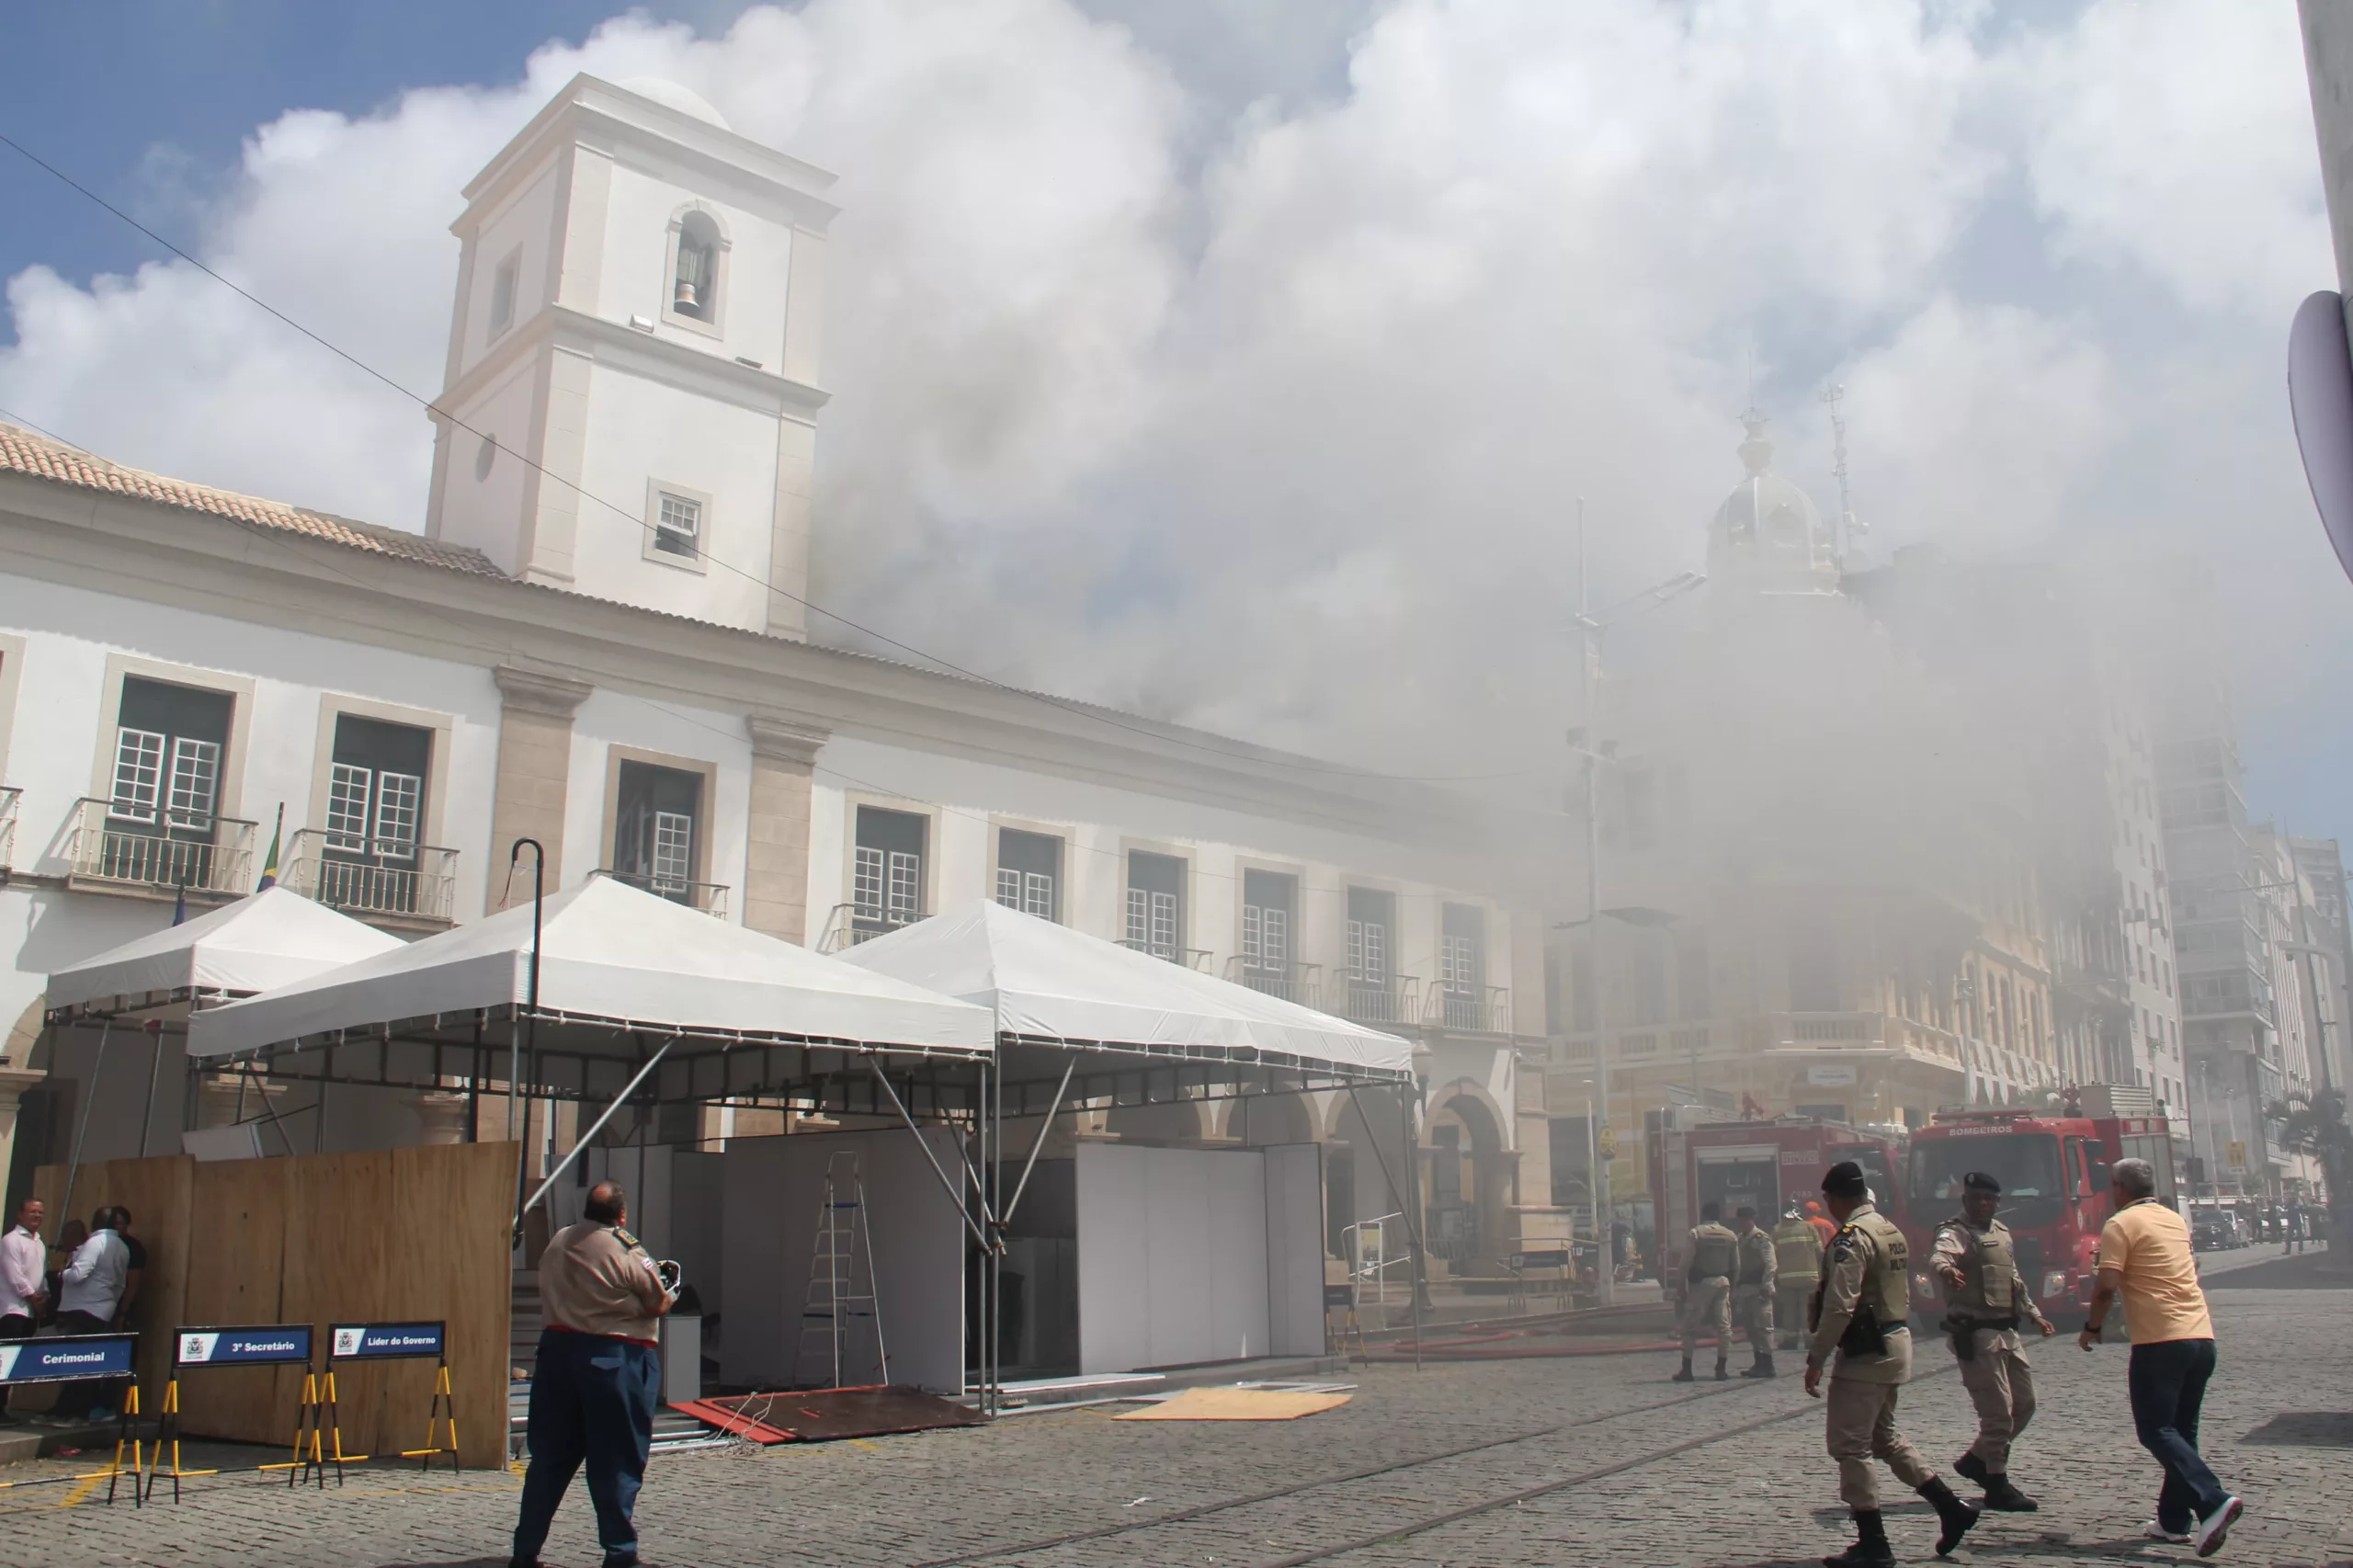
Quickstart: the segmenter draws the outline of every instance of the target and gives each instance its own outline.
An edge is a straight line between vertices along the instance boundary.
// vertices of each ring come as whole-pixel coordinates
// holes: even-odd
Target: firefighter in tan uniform
[[[1946,1331],[1979,1419],[1978,1437],[1953,1469],[1984,1489],[1984,1506],[2006,1512],[2032,1512],[2039,1506],[2007,1479],[2011,1444],[2029,1424],[2036,1408],[2033,1382],[2019,1331],[2022,1320],[2048,1337],[2056,1328],[2040,1311],[2018,1266],[2010,1233],[1996,1217],[2002,1189],[1996,1177],[1974,1171],[1965,1176],[1962,1213],[1942,1224],[1933,1245],[1933,1267],[1946,1288]]]
[[[1767,1379],[1777,1376],[1773,1358],[1774,1302],[1778,1263],[1770,1234],[1757,1226],[1755,1209],[1745,1205],[1734,1212],[1737,1260],[1732,1292],[1732,1314],[1745,1334],[1752,1352],[1752,1366],[1742,1373],[1744,1378]]]
[[[1779,1348],[1799,1349],[1806,1324],[1806,1307],[1817,1282],[1824,1247],[1817,1232],[1793,1201],[1772,1233],[1777,1269],[1776,1321],[1779,1335]]]
[[[1872,1460],[1882,1460],[1900,1481],[1928,1501],[1940,1517],[1937,1554],[1947,1555],[1978,1520],[1978,1510],[1959,1498],[1895,1428],[1895,1414],[1901,1387],[1909,1378],[1912,1361],[1906,1244],[1900,1230],[1875,1209],[1859,1165],[1843,1161],[1824,1174],[1822,1192],[1839,1228],[1824,1259],[1813,1306],[1804,1387],[1809,1396],[1821,1397],[1825,1368],[1830,1369],[1825,1430],[1827,1450],[1838,1466],[1841,1498],[1851,1509],[1859,1539],[1842,1553],[1824,1559],[1826,1568],[1890,1568],[1894,1561],[1881,1517]]]
[[[1733,1232],[1722,1223],[1722,1203],[1710,1199],[1701,1208],[1701,1223],[1690,1231],[1687,1244],[1681,1324],[1682,1344],[1681,1368],[1672,1380],[1682,1383],[1694,1381],[1692,1364],[1694,1348],[1704,1326],[1716,1336],[1715,1377],[1719,1381],[1728,1380],[1727,1361],[1731,1335],[1729,1294],[1732,1277],[1737,1266],[1738,1241]]]

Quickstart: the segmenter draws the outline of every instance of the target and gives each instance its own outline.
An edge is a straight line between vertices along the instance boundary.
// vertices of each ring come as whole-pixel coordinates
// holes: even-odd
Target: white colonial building
[[[445,391],[435,405],[432,501],[419,533],[142,473],[5,425],[0,433],[0,999],[7,1069],[32,1072],[14,1171],[68,1157],[86,1117],[85,1160],[176,1149],[182,1129],[229,1111],[188,1103],[171,1036],[116,1034],[101,1072],[87,1031],[41,1030],[48,972],[256,887],[275,836],[282,882],[389,930],[421,935],[530,895],[509,854],[524,837],[544,846],[549,890],[613,875],[786,939],[833,948],[983,896],[1410,1035],[1421,1047],[1433,1231],[1460,1259],[1506,1250],[1549,1197],[1537,1076],[1518,1074],[1515,1040],[1544,1036],[1538,934],[1513,915],[1479,814],[1453,798],[1143,719],[1049,699],[806,642],[804,614],[830,176],[729,131],[707,105],[666,83],[626,88],[577,78],[469,187]],[[1245,1124],[1219,1102],[1097,1118],[1097,1133],[1157,1141],[1330,1143],[1331,1226],[1397,1207],[1377,1161],[1350,1162],[1343,1106],[1320,1100],[1257,1103]],[[411,1103],[341,1090],[321,1115],[293,1088],[275,1095],[265,1148],[356,1148],[466,1134]],[[672,1142],[751,1131],[726,1112],[717,1125],[665,1125]]]

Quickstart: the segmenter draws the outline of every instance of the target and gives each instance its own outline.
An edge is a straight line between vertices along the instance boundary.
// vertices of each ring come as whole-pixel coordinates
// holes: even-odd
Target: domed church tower
[[[433,537],[479,548],[511,575],[562,589],[773,635],[801,638],[817,413],[826,401],[817,369],[830,175],[733,131],[711,106],[680,85],[650,79],[620,85],[578,75],[465,187],[459,281],[443,391],[430,412],[437,426],[428,530]]]
[[[1767,420],[1753,411],[1743,417],[1747,437],[1736,449],[1748,475],[1720,506],[1710,528],[1707,571],[1712,583],[1768,593],[1830,593],[1838,590],[1840,572],[1835,538],[1816,506],[1799,485],[1769,471],[1774,447],[1765,435]]]

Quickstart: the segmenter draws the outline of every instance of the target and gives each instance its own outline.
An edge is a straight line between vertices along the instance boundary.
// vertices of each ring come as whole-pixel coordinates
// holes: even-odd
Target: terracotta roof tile
[[[478,550],[452,545],[398,529],[366,524],[286,504],[188,483],[114,463],[13,425],[0,422],[0,473],[13,472],[55,483],[177,506],[267,528],[298,534],[363,551],[479,575],[503,578],[506,575]]]

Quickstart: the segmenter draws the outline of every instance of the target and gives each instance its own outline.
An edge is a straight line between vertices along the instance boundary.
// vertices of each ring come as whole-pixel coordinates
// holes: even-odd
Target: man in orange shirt
[[[1810,1198],[1804,1200],[1803,1207],[1806,1220],[1815,1229],[1823,1248],[1826,1250],[1835,1241],[1838,1228],[1824,1211],[1819,1200]]]
[[[2243,1514],[2243,1501],[2226,1491],[2200,1455],[2197,1441],[2202,1397],[2217,1361],[2210,1309],[2197,1275],[2187,1225],[2173,1209],[2154,1199],[2154,1171],[2147,1160],[2125,1159],[2113,1165],[2109,1182],[2119,1208],[2102,1232],[2097,1258],[2097,1284],[2079,1344],[2086,1352],[2095,1349],[2109,1312],[2121,1294],[2132,1345],[2127,1383],[2138,1438],[2165,1469],[2155,1517],[2143,1532],[2153,1539],[2194,1545],[2199,1556],[2211,1556],[2224,1544],[2229,1526]]]

